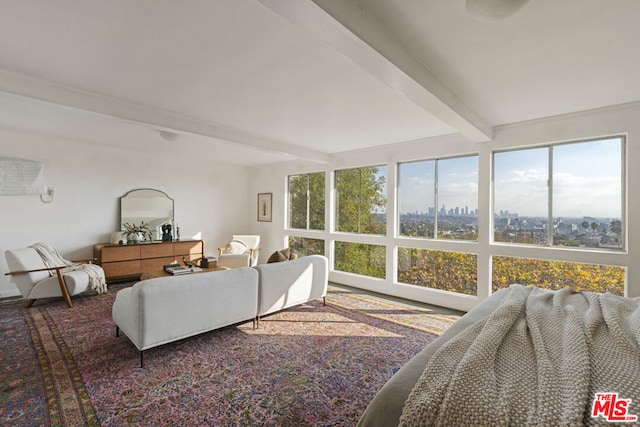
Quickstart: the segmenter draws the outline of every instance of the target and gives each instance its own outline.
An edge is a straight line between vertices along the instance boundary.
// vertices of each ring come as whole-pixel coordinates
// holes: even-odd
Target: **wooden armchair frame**
[[[65,279],[63,274],[61,270],[69,267],[67,266],[60,266],[58,267],[53,267],[18,271],[5,273],[6,276],[15,275],[27,274],[35,272],[46,271],[51,271],[55,269],[58,280],[61,292],[64,299],[69,307],[73,307],[72,301],[67,288]],[[35,303],[36,299],[28,300],[26,307],[29,308]],[[78,261],[73,261],[71,262],[86,263],[91,264],[93,260],[82,260]]]
[[[251,263],[253,259],[254,253],[255,252],[260,250],[260,248],[247,248],[247,249],[249,252],[249,258],[248,265],[246,266],[251,266]],[[219,252],[219,256],[225,254],[226,247],[220,247],[222,248],[218,248]]]

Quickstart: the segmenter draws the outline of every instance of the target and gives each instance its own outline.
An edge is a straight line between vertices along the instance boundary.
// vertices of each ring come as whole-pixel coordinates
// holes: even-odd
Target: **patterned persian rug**
[[[23,301],[0,303],[1,366],[0,381],[0,425],[90,426],[161,425],[253,426],[354,425],[370,401],[385,382],[402,366],[458,318],[331,287],[326,306],[319,300],[265,317],[255,331],[250,321],[149,350],[145,354],[145,368],[139,368],[139,353],[125,336],[115,337],[115,326],[111,317],[111,307],[119,286],[110,286],[109,294],[74,297],[74,307],[69,309],[62,300],[46,300],[27,310]]]

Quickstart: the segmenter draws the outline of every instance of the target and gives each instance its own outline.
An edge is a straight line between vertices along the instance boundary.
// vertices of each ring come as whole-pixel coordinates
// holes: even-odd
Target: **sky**
[[[613,218],[621,218],[622,146],[620,137],[603,140],[557,145],[552,148],[553,164],[553,217],[581,217],[585,216]],[[548,216],[549,147],[494,153],[494,176],[495,186],[494,201],[496,214],[503,210],[521,216]],[[444,204],[447,210],[457,207],[477,209],[478,156],[438,160],[438,185],[439,189],[438,210]],[[401,163],[399,180],[400,184],[399,203],[400,212],[426,212],[433,203],[435,161]]]
[[[473,156],[459,158],[439,160],[437,165],[438,171],[438,185],[439,189],[437,210],[441,210],[443,204],[447,210],[459,207],[463,210],[466,206],[470,211],[478,208],[478,156]],[[405,163],[401,164],[399,175],[400,188],[399,197],[399,208],[401,213],[412,212],[428,212],[429,207],[434,207],[434,200],[435,160],[428,161]]]

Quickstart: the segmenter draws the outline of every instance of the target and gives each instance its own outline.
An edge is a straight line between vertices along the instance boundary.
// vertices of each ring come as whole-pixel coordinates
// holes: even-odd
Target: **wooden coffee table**
[[[167,272],[163,270],[158,270],[154,271],[146,272],[140,276],[140,280],[146,280],[155,278],[173,276],[172,274]],[[214,267],[210,268],[202,268],[202,271],[195,272],[184,274],[183,275],[197,274],[201,273],[226,270],[230,268],[224,267]]]

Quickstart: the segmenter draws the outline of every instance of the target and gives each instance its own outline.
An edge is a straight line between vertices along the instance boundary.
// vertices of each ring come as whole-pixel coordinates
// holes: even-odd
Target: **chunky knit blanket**
[[[90,288],[101,294],[107,292],[107,288],[106,281],[103,269],[99,265],[77,263],[63,259],[56,250],[47,243],[39,242],[29,246],[32,248],[39,254],[47,268],[66,266],[66,268],[60,271],[83,270],[89,277],[89,284]],[[56,274],[53,269],[50,273],[52,276]]]
[[[490,426],[562,426],[609,425],[606,418],[613,406],[607,406],[611,400],[631,399],[616,414],[637,415],[640,425],[640,298],[626,298],[613,295],[567,290],[551,291],[517,285],[512,285],[496,310],[460,333],[435,353],[406,401],[400,422],[402,426],[434,425],[447,426],[483,425]],[[609,393],[598,397],[597,416],[592,417],[595,393]]]

